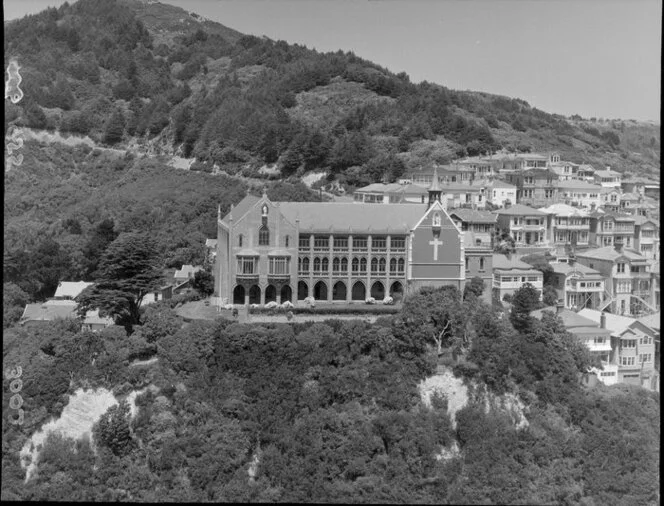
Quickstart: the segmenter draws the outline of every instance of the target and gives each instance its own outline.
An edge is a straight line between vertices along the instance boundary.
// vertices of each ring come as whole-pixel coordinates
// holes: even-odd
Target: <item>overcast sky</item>
[[[425,80],[456,89],[478,90],[520,98],[545,111],[568,115],[660,121],[662,0],[170,0],[165,2],[185,8],[247,34],[264,35],[324,51],[347,50],[396,72],[405,71],[414,83]],[[63,0],[4,0],[5,20],[40,11],[48,5],[62,5]]]

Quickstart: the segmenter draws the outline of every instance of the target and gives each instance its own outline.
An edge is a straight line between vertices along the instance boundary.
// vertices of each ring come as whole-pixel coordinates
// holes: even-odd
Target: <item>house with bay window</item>
[[[496,211],[498,228],[509,233],[514,240],[516,247],[543,247],[548,246],[547,233],[547,214],[539,210],[521,204],[517,204]]]
[[[502,301],[505,295],[513,295],[515,291],[527,284],[531,284],[535,288],[540,291],[540,299],[543,288],[543,273],[530,265],[513,257],[508,257],[501,254],[494,254],[492,261],[493,274],[492,293],[493,298]]]
[[[590,219],[588,213],[584,210],[564,204],[556,204],[543,208],[538,209],[547,215],[547,224],[546,228],[549,235],[547,239],[550,245],[556,248],[556,253],[561,254],[566,253],[566,247],[570,247],[574,249],[578,247],[583,248],[589,246],[590,232]]]

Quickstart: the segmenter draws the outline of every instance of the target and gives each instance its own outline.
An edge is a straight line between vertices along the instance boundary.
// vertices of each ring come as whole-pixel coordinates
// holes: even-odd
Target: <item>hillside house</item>
[[[548,207],[538,209],[547,215],[547,223],[546,227],[548,234],[547,240],[556,250],[556,254],[562,254],[566,252],[566,247],[570,247],[574,249],[578,247],[582,248],[588,246],[590,242],[590,219],[588,213],[584,210],[564,204],[555,204]]]
[[[529,205],[535,207],[543,207],[557,202],[558,196],[558,175],[550,169],[546,168],[531,168],[505,175],[505,180],[517,188],[516,201],[519,204]]]
[[[517,200],[516,199],[517,191],[516,186],[501,180],[494,180],[487,184],[486,189],[487,199],[492,205],[503,208],[507,205],[511,205],[516,204]]]
[[[602,187],[598,185],[589,183],[581,180],[569,180],[565,181],[558,181],[557,185],[558,191],[558,202],[564,204],[587,209],[597,209],[603,204],[601,191]]]
[[[497,216],[495,213],[487,211],[470,209],[455,209],[449,212],[451,218],[460,229],[464,232],[468,231],[473,233],[474,239],[484,245],[492,246],[493,241],[493,237],[496,231]]]
[[[425,203],[428,195],[427,189],[421,186],[414,184],[404,184],[394,183],[390,184],[374,183],[358,189],[353,194],[354,202],[363,203]]]
[[[643,312],[654,312],[658,309],[654,306],[652,286],[652,275],[650,269],[650,263],[645,257],[630,249],[624,248],[620,242],[613,246],[609,246],[576,253],[576,261],[600,272],[605,279],[606,292],[608,296],[602,303],[600,309],[605,309],[615,314],[640,316]]]
[[[547,215],[541,211],[521,204],[517,204],[496,211],[498,229],[509,233],[514,240],[517,247],[539,247],[548,246],[547,237]]]
[[[623,244],[626,248],[632,248],[634,244],[635,224],[635,217],[629,214],[613,212],[613,213],[597,211],[589,214],[590,220],[590,244],[597,247],[611,246],[619,242]]]
[[[553,285],[557,293],[558,300],[563,302],[565,308],[573,310],[584,308],[598,309],[602,307],[601,303],[608,297],[606,293],[605,280],[600,272],[570,258],[569,262],[559,262],[551,263]]]
[[[659,391],[659,374],[655,367],[655,339],[659,333],[642,322],[633,318],[612,314],[590,309],[582,309],[578,314],[600,324],[600,327],[608,329],[611,333],[612,341],[612,352],[611,363],[618,365],[618,382],[636,385],[653,390]]]
[[[605,170],[599,170],[595,171],[594,175],[594,179],[595,183],[607,188],[611,187],[620,190],[621,186],[622,179],[622,175],[618,172],[610,170],[610,167]]]
[[[612,344],[611,331],[589,318],[584,317],[576,312],[559,305],[555,307],[548,307],[531,312],[531,316],[540,319],[546,310],[556,314],[562,321],[567,331],[576,336],[578,340],[586,346],[592,355],[598,358],[602,367],[601,369],[593,368],[590,372],[596,376],[598,380],[607,385],[612,385],[619,382],[619,368]]]
[[[530,265],[513,257],[508,258],[507,256],[500,254],[494,254],[492,261],[493,272],[492,297],[502,301],[505,295],[513,295],[515,291],[528,283],[540,291],[540,299],[543,288],[543,273]]]
[[[73,300],[79,295],[87,288],[93,285],[95,283],[81,281],[77,282],[61,281],[59,283],[55,293],[53,297],[54,300]]]
[[[634,216],[635,231],[634,232],[634,249],[646,258],[657,261],[660,259],[659,249],[660,251],[660,231],[659,222],[653,219],[638,215]]]

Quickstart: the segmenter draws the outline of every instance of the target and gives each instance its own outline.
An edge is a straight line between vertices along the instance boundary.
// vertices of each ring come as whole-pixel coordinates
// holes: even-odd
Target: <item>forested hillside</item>
[[[618,120],[567,118],[535,109],[522,100],[476,92],[456,91],[434,83],[413,84],[404,72],[396,73],[348,52],[321,53],[302,46],[242,34],[169,5],[128,0],[83,0],[5,24],[5,65],[12,57],[20,63],[25,98],[5,112],[5,129],[12,123],[89,135],[98,142],[123,146],[138,139],[142,145],[153,145],[235,171],[240,163],[246,175],[255,175],[261,165],[277,163],[283,177],[323,167],[351,186],[396,177],[404,171],[432,162],[445,163],[458,156],[486,153],[501,148],[525,151],[558,150],[565,159],[639,173],[654,172],[659,166],[660,139],[658,126]]]
[[[239,324],[223,319],[185,325],[164,302],[150,307],[130,338],[117,326],[98,333],[82,332],[61,321],[34,328],[13,328],[5,332],[2,360],[7,367],[22,367],[24,425],[3,424],[2,500],[10,500],[351,502],[469,504],[657,504],[659,496],[659,395],[631,385],[587,389],[578,383],[578,375],[589,363],[588,353],[552,314],[545,315],[541,323],[519,310],[511,324],[468,293],[462,303],[458,290],[449,287],[421,292],[397,315],[375,323],[330,321],[320,324]],[[31,435],[51,416],[59,417],[69,395],[81,387],[104,387],[122,399],[128,392],[150,388],[137,397],[138,412],[132,419],[124,409],[111,408],[94,428],[94,453],[89,439],[77,441],[51,435],[41,450],[34,475],[25,483],[18,452]],[[422,402],[417,385],[435,372],[437,356],[432,347],[431,331],[443,335],[443,348],[458,347],[464,335],[471,340],[454,372],[469,382],[470,399],[451,419],[446,396],[434,396],[430,407]],[[526,422],[519,428],[500,406],[486,407],[487,392],[516,394],[526,403]],[[10,380],[3,380],[3,414],[8,409]],[[152,356],[158,361],[135,366],[135,360]],[[435,329],[430,329],[430,316],[437,317]]]

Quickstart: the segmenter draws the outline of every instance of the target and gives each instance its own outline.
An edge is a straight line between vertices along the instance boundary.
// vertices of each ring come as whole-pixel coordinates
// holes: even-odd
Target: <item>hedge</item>
[[[400,312],[400,308],[389,305],[367,305],[359,306],[353,307],[344,306],[336,307],[332,306],[316,307],[271,308],[259,307],[255,308],[249,307],[249,314],[284,315],[290,311],[295,315],[299,314],[322,315],[339,315],[358,314],[362,315],[373,314],[385,315],[396,314]]]

